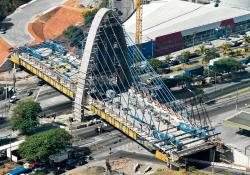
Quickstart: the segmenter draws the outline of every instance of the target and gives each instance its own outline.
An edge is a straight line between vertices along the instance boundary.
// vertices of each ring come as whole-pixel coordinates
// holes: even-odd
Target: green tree
[[[217,58],[215,57],[219,57],[219,54],[217,53],[215,48],[212,48],[212,49],[205,53],[205,55],[203,59],[203,61],[207,63],[211,60]]]
[[[246,35],[244,35],[243,39],[246,45],[248,45],[250,42],[250,36]]]
[[[181,56],[180,54],[178,58],[181,63],[188,63],[191,56],[191,55],[190,51],[185,51],[181,53]]]
[[[90,10],[83,14],[83,15],[85,19],[85,24],[90,24],[92,21],[95,15],[98,11],[101,7],[102,8],[107,7],[108,4],[108,0],[102,0],[100,4],[99,3],[98,7],[94,8],[95,9]]]
[[[19,6],[32,0],[0,0],[0,21],[4,19],[4,18],[10,14]]]
[[[151,59],[150,58],[149,63],[154,69],[161,68],[163,66],[163,62],[157,59]]]
[[[91,10],[90,10],[85,13],[84,13],[83,17],[84,15],[85,20],[85,24],[90,24],[92,21],[96,13],[98,12],[99,8],[95,8]]]
[[[11,120],[12,128],[14,130],[19,130],[23,133],[25,134],[29,134],[31,132],[36,128],[39,123],[38,118],[37,119],[38,113],[40,113],[42,111],[39,103],[29,100],[25,101],[23,101],[18,103],[16,107],[14,108],[13,113]]]
[[[204,56],[206,52],[206,46],[203,44],[199,46],[199,53],[201,54],[202,58],[202,64],[204,60]]]
[[[0,87],[0,94],[1,96],[4,92],[4,87]]]
[[[170,55],[166,55],[165,57],[165,61],[167,61],[167,62],[171,60],[172,58],[172,56]]]
[[[225,55],[229,52],[230,48],[230,46],[229,45],[224,43],[224,45],[223,43],[220,47],[220,49],[223,54],[224,55]]]
[[[206,51],[206,46],[203,44],[199,46],[199,52],[201,55],[205,55]]]
[[[234,58],[224,58],[220,60],[215,62],[213,68],[213,70],[217,73],[230,73],[230,72],[232,73],[236,71],[244,69],[245,67],[242,63],[238,61]]]
[[[62,129],[53,129],[46,131],[27,137],[24,142],[20,145],[19,150],[20,155],[24,158],[30,161],[48,160],[46,159],[48,159],[50,155],[56,154],[64,150],[70,145],[70,141],[72,137],[69,133]]]
[[[243,39],[244,41],[244,49],[246,53],[248,51],[248,47],[250,42],[250,36],[246,35],[245,34]]]

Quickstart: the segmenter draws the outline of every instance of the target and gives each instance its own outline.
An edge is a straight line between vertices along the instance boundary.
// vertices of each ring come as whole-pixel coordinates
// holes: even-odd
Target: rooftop
[[[143,5],[143,40],[148,41],[156,37],[173,33],[181,31],[186,31],[182,33],[185,35],[194,34],[188,29],[195,28],[198,30],[204,30],[204,26],[208,24],[213,24],[220,21],[232,18],[240,17],[244,16],[250,19],[250,12],[246,10],[241,9],[222,6],[216,7],[212,4],[203,5],[179,0],[160,0],[158,1],[153,1],[149,4]],[[132,38],[134,38],[135,28],[136,16],[135,14],[124,24],[126,30]],[[239,18],[234,20],[236,21],[241,19]],[[221,25],[218,22],[217,26]],[[209,26],[212,28],[215,26]]]

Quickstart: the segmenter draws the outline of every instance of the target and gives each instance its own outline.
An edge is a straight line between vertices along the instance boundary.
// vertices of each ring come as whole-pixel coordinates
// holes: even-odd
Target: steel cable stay
[[[174,99],[175,100],[176,100],[172,93],[170,91],[162,81],[162,79],[158,78],[157,77],[157,81],[160,82],[160,85],[164,85],[163,86],[167,93],[168,92],[170,93],[170,97],[171,95]],[[182,111],[185,111],[186,112],[186,116],[189,122],[191,119],[187,116],[187,112],[186,108],[185,108],[180,104],[176,106],[179,107],[179,105],[180,105],[182,109],[181,112],[182,116],[181,114],[180,116],[182,117],[183,114]],[[146,61],[146,60],[137,48],[134,47],[137,52],[137,54],[133,54],[133,56],[136,55],[138,55],[139,53],[140,57],[138,58],[143,58],[145,59],[141,59],[141,61]],[[151,66],[148,67],[152,69],[151,70],[154,74],[155,72]],[[116,17],[113,17],[117,20],[118,24],[120,24],[119,19],[118,21]],[[189,123],[192,125],[196,125],[196,121],[195,123],[191,122],[193,123]],[[129,37],[126,38],[128,41],[131,41],[131,39],[129,40],[127,38],[129,38]],[[124,33],[126,34],[125,30]],[[115,37],[117,36],[115,35],[114,35]],[[130,44],[133,45],[133,44],[134,43]],[[111,27],[112,29],[112,26]]]
[[[117,56],[114,50],[113,49],[113,53],[115,53],[115,59],[117,59],[119,63],[124,75],[125,75],[127,83],[131,85],[130,82],[129,82],[127,77],[125,73],[124,74],[124,70],[123,70],[118,58],[117,57]],[[113,64],[115,63],[113,62],[111,57],[109,53],[108,54],[107,49],[103,42],[103,41],[100,37],[100,40],[102,43],[106,51],[106,52],[108,55],[112,63]],[[105,59],[106,65],[107,63]],[[118,73],[116,69],[117,75]],[[125,88],[124,85],[123,88]]]
[[[112,47],[112,43],[111,45],[110,40],[109,43],[112,49],[113,49]],[[160,134],[162,133],[156,132],[156,134]],[[176,142],[180,142],[175,139],[174,140]],[[108,40],[110,39],[108,39],[107,34],[105,34],[107,38]],[[170,138],[168,136],[164,135],[165,137]],[[117,54],[114,52],[113,50],[114,54]],[[105,33],[105,31],[103,32]],[[116,58],[117,58],[117,57],[116,56]],[[118,61],[119,61],[119,60],[118,59]],[[151,119],[151,121],[152,121],[152,120]],[[162,136],[162,135],[161,134],[161,136]],[[171,143],[171,140],[170,141]],[[178,145],[179,145],[179,144],[178,143]]]
[[[118,56],[114,57],[118,60],[119,64],[121,64],[119,60],[117,57]],[[112,49],[112,45],[110,41],[109,42],[109,43]],[[150,124],[153,120],[152,119],[152,114],[151,116],[151,121]],[[108,40],[107,34],[105,34],[106,36]],[[124,57],[125,61],[127,61],[126,58],[125,59]],[[121,65],[119,66],[123,67]],[[131,73],[133,74],[132,71]],[[105,31],[103,32],[105,33]],[[114,53],[115,53],[115,52],[114,51]],[[127,64],[128,64],[128,63],[127,62]],[[133,77],[133,76],[132,75],[132,77]],[[136,84],[136,83],[135,82],[135,84]],[[143,98],[143,100],[144,100],[144,99]],[[145,102],[144,101],[144,103],[145,103]]]
[[[118,87],[120,94],[120,99],[119,97],[120,101],[122,97],[125,102],[128,107],[129,105],[129,101],[126,103],[127,100],[126,99],[123,95],[122,92],[122,90]],[[102,88],[103,92],[103,93],[107,92],[107,90],[111,89],[110,88],[111,87],[113,91],[117,91],[112,87],[114,86],[110,86],[110,87],[107,85],[107,83],[104,83],[106,87],[106,91]],[[112,111],[115,112],[114,108],[113,107],[114,102],[114,98],[112,98],[112,102],[111,107],[112,105]],[[108,76],[104,68],[102,67],[104,66],[101,66],[104,73],[107,78]],[[98,68],[97,69],[98,73],[101,78],[102,76],[101,77],[101,73]],[[105,82],[108,80],[105,80],[102,78],[102,81]],[[119,106],[119,115],[120,113],[121,108]],[[98,58],[97,59],[100,65],[100,62]],[[97,67],[97,66],[96,63],[94,63],[96,66]],[[109,67],[108,69],[110,69]]]
[[[108,20],[112,30],[113,34],[114,38],[115,36],[116,41],[118,44],[118,45],[122,52],[124,58],[125,56],[125,55],[122,49],[119,41],[118,40],[113,28],[110,22],[110,20]],[[133,75],[137,73],[133,73],[133,71],[132,70],[131,72]],[[132,65],[136,63],[134,63],[130,64],[132,63],[129,64]],[[134,67],[130,67],[130,69],[132,68]],[[161,114],[160,112],[160,116],[161,118]],[[126,57],[125,60],[127,61]],[[132,58],[131,60],[133,60]],[[151,119],[152,121],[152,118]],[[160,122],[159,123],[160,125]],[[159,132],[159,129],[158,130]]]

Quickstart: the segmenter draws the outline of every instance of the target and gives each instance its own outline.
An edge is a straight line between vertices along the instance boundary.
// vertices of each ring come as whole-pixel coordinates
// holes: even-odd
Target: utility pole
[[[217,151],[213,150],[213,158],[212,162],[213,160],[212,165],[212,173],[214,173],[214,168],[215,156],[215,152]]]
[[[238,111],[238,89],[237,87],[236,98],[236,111]]]
[[[215,93],[216,91],[216,80],[217,82],[216,77],[216,71],[215,74]]]
[[[12,70],[13,78],[13,84],[14,94],[16,91],[16,86],[15,88],[16,80],[16,74],[15,76],[16,72],[16,69],[15,64],[14,62],[14,66]]]

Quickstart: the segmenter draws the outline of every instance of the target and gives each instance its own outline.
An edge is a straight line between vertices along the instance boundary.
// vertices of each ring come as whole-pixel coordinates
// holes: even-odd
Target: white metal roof
[[[240,8],[246,9],[250,9],[250,0],[221,0],[221,4],[226,6]]]
[[[216,7],[212,4],[205,5],[188,2],[184,1],[176,0],[160,0],[158,1],[153,1],[149,4],[143,5],[143,40],[148,41],[156,37],[181,31],[184,36],[206,30],[218,27],[220,26],[220,21],[232,18],[236,18],[236,22],[238,22],[246,19],[250,19],[250,11],[245,10],[241,9],[222,6]],[[134,40],[136,16],[135,13],[129,20],[125,22],[125,29]]]

